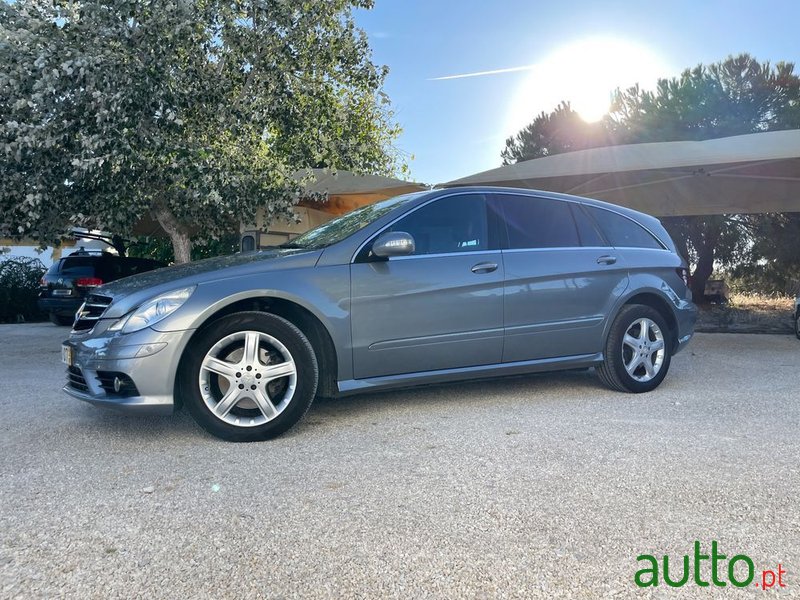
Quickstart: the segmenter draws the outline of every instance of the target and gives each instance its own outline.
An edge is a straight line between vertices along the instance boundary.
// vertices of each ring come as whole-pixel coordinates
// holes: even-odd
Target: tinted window
[[[436,200],[401,219],[391,227],[389,231],[402,231],[411,234],[415,241],[416,255],[463,252],[486,250],[490,248],[485,197],[477,194],[464,194]]]
[[[611,245],[617,247],[630,247],[662,249],[663,247],[648,231],[634,221],[614,212],[591,206],[584,206],[597,222]]]
[[[580,245],[575,224],[568,204],[562,201],[515,195],[500,195],[500,200],[508,232],[509,249],[563,247],[576,247]]]
[[[569,204],[577,227],[581,245],[591,247],[604,247],[609,244],[603,239],[592,220],[588,217],[578,204]]]
[[[90,276],[95,276],[98,257],[94,256],[81,256],[77,257],[66,257],[61,259],[59,263],[53,265],[50,270],[66,276],[75,277]]]

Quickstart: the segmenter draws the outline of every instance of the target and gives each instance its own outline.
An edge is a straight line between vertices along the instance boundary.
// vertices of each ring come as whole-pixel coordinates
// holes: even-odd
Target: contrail
[[[530,70],[534,68],[534,65],[528,65],[524,66],[521,66],[485,71],[445,76],[430,78],[427,80],[431,81],[448,80],[483,76]]]

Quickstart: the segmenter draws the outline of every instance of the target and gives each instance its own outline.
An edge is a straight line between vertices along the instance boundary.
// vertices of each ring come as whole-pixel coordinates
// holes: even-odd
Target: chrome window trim
[[[523,248],[505,249],[501,252],[508,253],[531,252],[536,252],[560,250],[580,250],[603,251],[607,252],[611,250],[623,250],[628,249],[661,252],[672,252],[664,248],[643,248],[634,246],[628,247],[600,246],[578,246],[576,247],[553,247],[531,248]]]
[[[401,256],[390,257],[392,262],[397,261],[416,259],[449,257],[456,256],[464,256],[494,254],[501,254],[504,250],[496,249],[497,250],[472,251],[426,254]]]

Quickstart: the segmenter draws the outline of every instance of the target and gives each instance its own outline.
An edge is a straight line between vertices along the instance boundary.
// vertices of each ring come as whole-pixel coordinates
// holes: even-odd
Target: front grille
[[[95,323],[100,319],[112,301],[112,298],[98,295],[90,294],[81,308],[78,313],[77,318],[73,326],[73,330],[77,331],[88,330],[94,327]]]
[[[119,372],[115,372],[97,371],[97,378],[102,388],[108,395],[125,397],[138,396],[138,391],[134,383],[129,376]],[[119,379],[119,391],[115,390],[114,383],[115,379]]]
[[[67,370],[68,385],[74,389],[83,392],[88,392],[89,389],[85,379],[80,369],[71,365]]]

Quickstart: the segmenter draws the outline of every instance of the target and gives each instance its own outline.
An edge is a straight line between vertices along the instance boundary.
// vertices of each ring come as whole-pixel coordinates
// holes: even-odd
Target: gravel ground
[[[781,597],[800,596],[800,439],[800,342],[788,336],[698,334],[689,349],[675,358],[670,376],[656,392],[638,397],[605,391],[588,371],[449,385],[316,403],[302,424],[276,441],[245,445],[228,444],[209,437],[184,413],[161,419],[132,418],[97,409],[63,395],[59,345],[66,329],[39,324],[0,326],[0,518],[0,597],[128,597],[503,598],[645,596],[633,583],[638,554],[672,555],[677,564],[699,539],[707,551],[713,539],[729,557],[740,552],[752,558],[757,571],[782,564],[786,572]],[[651,596],[661,598],[724,595],[733,589],[668,588],[662,583]]]

